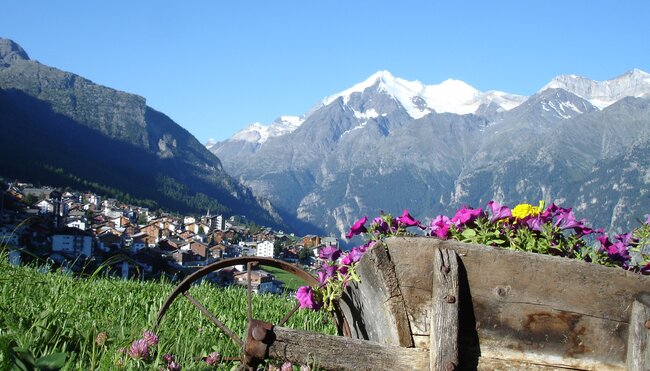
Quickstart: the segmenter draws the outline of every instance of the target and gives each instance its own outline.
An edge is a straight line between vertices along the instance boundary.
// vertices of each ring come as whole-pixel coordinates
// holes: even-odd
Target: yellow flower
[[[543,210],[544,206],[544,201],[540,199],[538,206],[533,206],[530,204],[520,204],[515,207],[511,210],[512,216],[518,219],[522,219],[528,216],[537,216]]]

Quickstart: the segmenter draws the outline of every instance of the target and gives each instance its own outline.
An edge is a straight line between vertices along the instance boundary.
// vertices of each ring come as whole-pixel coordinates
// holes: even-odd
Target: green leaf
[[[63,353],[55,353],[51,354],[38,358],[34,364],[38,368],[44,370],[57,370],[61,369],[65,365],[67,354],[62,352]]]
[[[15,355],[15,358],[22,361],[28,365],[34,365],[35,361],[34,357],[30,350],[25,348],[15,347],[11,349]]]
[[[462,230],[464,231],[460,234],[465,238],[468,239],[471,239],[475,237],[476,235],[476,231],[473,229],[468,228],[469,229]]]

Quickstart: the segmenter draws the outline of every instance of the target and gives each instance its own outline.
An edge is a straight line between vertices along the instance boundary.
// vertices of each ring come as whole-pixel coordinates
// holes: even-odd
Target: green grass
[[[281,269],[268,266],[263,266],[261,269],[268,272],[273,274],[276,280],[283,282],[286,289],[292,290],[296,291],[299,286],[304,286],[307,284],[303,280],[295,275]]]
[[[149,369],[158,370],[165,366],[161,356],[166,353],[174,354],[184,370],[207,369],[202,358],[214,351],[227,356],[238,356],[239,349],[187,300],[183,297],[177,298],[164,318],[157,332],[160,339],[153,361],[146,363],[130,359],[120,352],[120,348],[128,348],[133,340],[141,338],[143,331],[153,328],[157,314],[164,300],[175,286],[162,282],[143,282],[98,278],[76,278],[57,273],[41,273],[34,267],[14,267],[8,264],[6,256],[0,254],[0,370],[6,370],[11,360],[12,349],[22,348],[36,358],[65,352],[66,359],[64,369],[77,370]],[[242,337],[246,324],[246,292],[239,288],[218,289],[209,284],[202,284],[191,288],[191,294],[229,327]],[[295,305],[295,299],[255,294],[253,302],[253,317],[273,323],[277,322]],[[322,314],[300,310],[285,326],[330,334],[336,333],[331,320],[325,325]],[[97,334],[107,333],[107,341],[102,346],[96,343]],[[234,364],[221,364],[220,369],[230,369]]]

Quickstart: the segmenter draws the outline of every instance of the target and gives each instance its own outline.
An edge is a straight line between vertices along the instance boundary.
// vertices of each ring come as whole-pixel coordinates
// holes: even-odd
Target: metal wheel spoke
[[[182,293],[195,307],[196,307],[216,325],[220,329],[234,341],[238,346],[243,347],[244,344],[240,337],[230,329],[205,308],[204,306],[195,299],[186,291]]]
[[[247,265],[247,300],[248,320],[249,324],[252,320],[252,288],[251,275],[251,271],[254,265],[254,262],[248,262]]]
[[[296,312],[300,307],[300,303],[296,303],[290,312],[286,313],[288,314],[278,322],[277,326],[283,326]]]

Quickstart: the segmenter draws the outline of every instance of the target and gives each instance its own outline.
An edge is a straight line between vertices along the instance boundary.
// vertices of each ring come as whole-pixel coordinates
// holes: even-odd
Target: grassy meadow
[[[161,370],[167,365],[161,358],[167,353],[173,354],[184,370],[211,369],[202,359],[215,351],[227,357],[238,356],[239,349],[187,300],[182,296],[176,299],[156,332],[160,339],[149,362],[131,359],[122,349],[128,350],[133,340],[141,338],[144,331],[153,329],[158,311],[175,285],[165,282],[143,282],[95,277],[79,278],[59,273],[42,273],[35,267],[11,266],[4,255],[0,258],[0,371],[19,366],[28,369],[29,363],[40,365],[41,369],[62,365],[65,370],[109,370],[122,369]],[[244,289],[234,288],[219,289],[209,284],[199,284],[190,290],[192,295],[229,327],[243,337],[246,324],[246,294]],[[296,299],[267,295],[254,295],[253,310],[255,318],[276,323],[293,307]],[[321,314],[301,310],[284,326],[331,334],[336,332],[331,321],[325,321]],[[237,363],[222,363],[217,368],[230,370]]]

